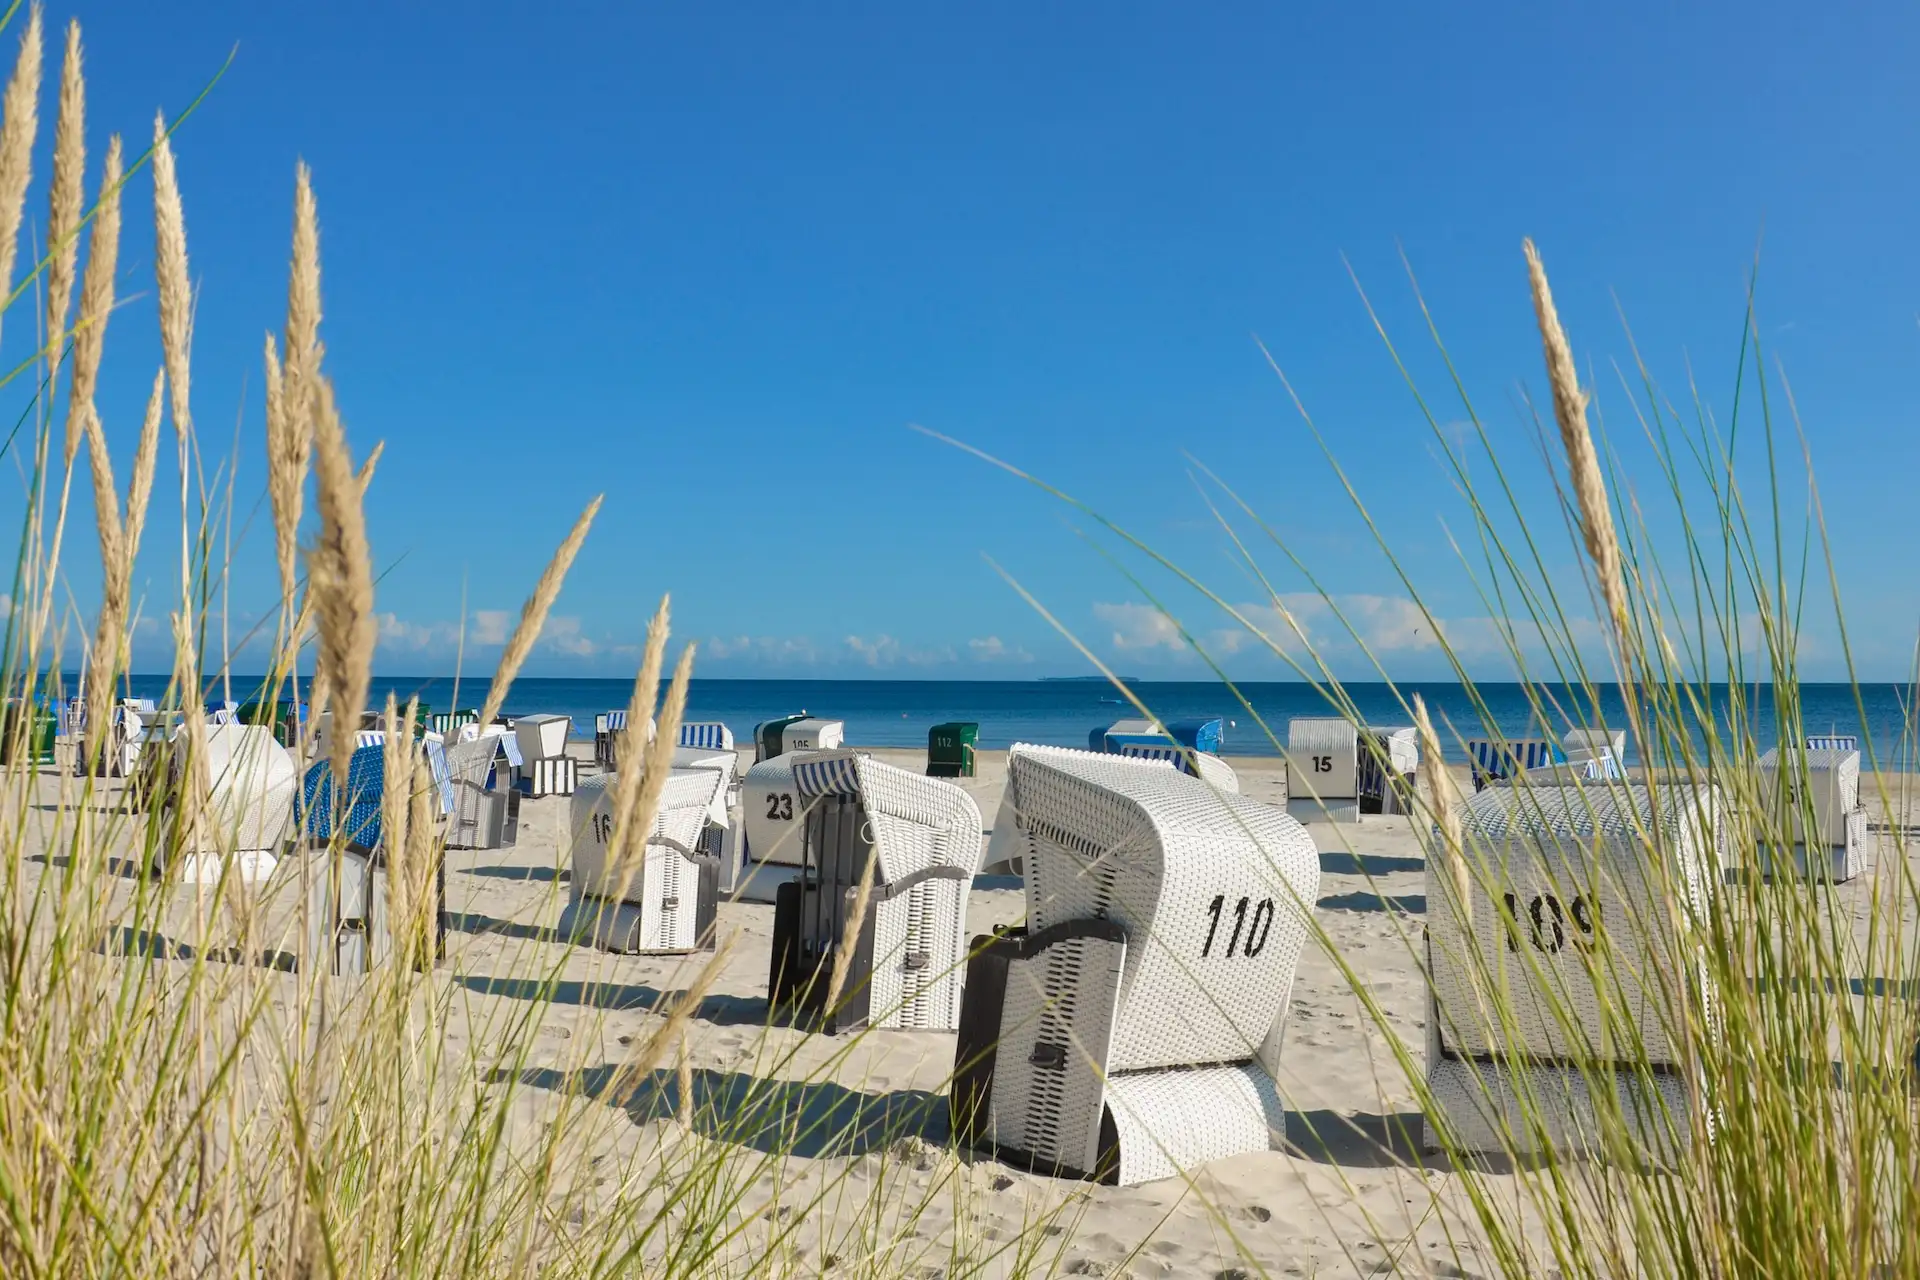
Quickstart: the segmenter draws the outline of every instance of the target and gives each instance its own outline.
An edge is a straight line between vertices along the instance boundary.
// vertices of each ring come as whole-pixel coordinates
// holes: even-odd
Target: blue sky
[[[1032,470],[1125,524],[1237,602],[1261,599],[1188,479],[1187,452],[1226,477],[1360,619],[1396,673],[1430,672],[1438,661],[1255,341],[1285,369],[1435,610],[1466,643],[1487,613],[1447,543],[1467,528],[1418,407],[1372,328],[1348,266],[1376,303],[1444,424],[1462,421],[1399,262],[1407,255],[1476,405],[1551,540],[1550,577],[1578,582],[1520,395],[1543,386],[1519,243],[1537,239],[1626,475],[1654,507],[1661,483],[1613,369],[1630,358],[1620,313],[1669,394],[1728,418],[1748,274],[1761,241],[1760,335],[1791,381],[1824,495],[1856,654],[1869,677],[1905,674],[1920,600],[1903,526],[1919,452],[1909,388],[1920,345],[1920,257],[1903,249],[1917,220],[1915,14],[1877,7],[1606,5],[258,5],[79,5],[87,42],[94,155],[111,129],[144,140],[156,109],[178,110],[237,46],[231,68],[176,140],[199,300],[193,404],[210,458],[241,437],[231,608],[236,618],[271,610],[274,587],[261,477],[259,339],[282,322],[293,166],[312,164],[322,215],[328,357],[356,450],[387,443],[370,504],[389,672],[449,668],[465,595],[475,667],[584,502],[608,494],[532,673],[624,674],[658,595],[674,593],[678,636],[702,640],[704,675],[1025,676],[1089,669],[988,563],[990,557],[1121,670],[1172,675],[1196,670],[1069,508],[909,426],[919,422]],[[156,361],[147,184],[130,205],[124,307],[109,334],[102,408],[123,469]],[[152,611],[177,577],[177,520],[160,500],[139,572]],[[1198,635],[1225,633],[1225,619],[1178,590],[1164,597]],[[1239,675],[1284,674],[1256,645],[1215,640]],[[1811,674],[1838,668],[1831,624],[1809,622]],[[1273,586],[1297,601],[1305,578],[1269,547]],[[85,555],[69,571],[80,612],[98,596]]]

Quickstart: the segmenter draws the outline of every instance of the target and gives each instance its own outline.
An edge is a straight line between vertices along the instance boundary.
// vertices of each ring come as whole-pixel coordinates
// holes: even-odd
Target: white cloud
[[[1034,661],[1033,655],[1021,646],[1008,644],[995,634],[990,636],[973,638],[968,641],[968,652],[973,661],[984,663],[1030,663]]]
[[[376,615],[379,645],[385,649],[420,652],[451,647],[457,638],[457,630],[453,624],[445,622],[425,623],[409,622],[389,612]]]
[[[581,633],[581,621],[577,616],[563,615],[550,615],[545,622],[540,642],[547,647],[572,656],[585,657],[593,655],[597,650],[596,642]]]
[[[1115,649],[1141,651],[1164,648],[1178,652],[1189,652],[1188,647],[1173,619],[1151,605],[1131,602],[1113,603],[1102,602],[1092,605],[1094,616],[1113,627],[1111,643]]]
[[[842,642],[855,659],[871,667],[890,667],[904,663],[913,666],[935,666],[953,663],[957,659],[954,650],[948,647],[922,649],[906,646],[891,636],[883,634],[871,640],[855,635],[847,635]]]
[[[819,652],[810,637],[782,637],[738,635],[734,637],[710,637],[702,644],[702,652],[717,662],[736,659],[783,665],[811,664],[819,659]]]
[[[476,645],[504,645],[507,639],[511,613],[503,610],[477,610],[472,613],[472,625],[468,639]]]

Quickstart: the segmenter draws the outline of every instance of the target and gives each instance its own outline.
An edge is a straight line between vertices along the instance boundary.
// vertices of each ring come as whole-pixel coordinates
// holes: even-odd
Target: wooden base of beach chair
[[[1286,808],[1289,816],[1302,823],[1358,823],[1362,815],[1360,803],[1357,799],[1320,799],[1302,797],[1288,800]]]

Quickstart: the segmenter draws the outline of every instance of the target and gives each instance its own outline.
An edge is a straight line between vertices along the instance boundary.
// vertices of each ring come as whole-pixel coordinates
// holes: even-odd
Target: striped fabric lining
[[[858,756],[848,753],[812,758],[794,763],[794,774],[796,789],[803,797],[811,798],[833,795],[858,798],[862,794],[857,767]]]
[[[714,750],[732,750],[734,746],[733,736],[728,726],[721,722],[691,722],[681,724],[678,746]]]
[[[1858,738],[1854,735],[1828,735],[1824,736],[1809,736],[1805,742],[1809,751],[1827,750],[1836,750],[1845,751],[1858,750]]]

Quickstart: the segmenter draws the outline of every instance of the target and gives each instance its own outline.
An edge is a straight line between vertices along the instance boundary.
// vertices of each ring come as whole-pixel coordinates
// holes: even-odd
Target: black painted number
[[[1275,909],[1272,899],[1263,899],[1256,903],[1243,895],[1232,908],[1233,922],[1232,932],[1223,952],[1223,956],[1232,957],[1237,949],[1242,957],[1256,957],[1262,952],[1270,934]],[[1210,926],[1202,951],[1203,959],[1210,955],[1226,906],[1225,895],[1217,895],[1209,905]]]
[[[592,816],[592,825],[596,841],[602,844],[610,843],[613,825],[612,815],[604,811],[596,810]]]
[[[1564,903],[1553,893],[1535,895],[1524,907],[1514,893],[1503,894],[1506,918],[1508,951],[1519,951],[1519,934],[1524,920],[1530,943],[1537,950],[1547,954],[1557,954],[1571,941],[1583,951],[1597,938],[1597,906],[1581,894]]]
[[[790,820],[792,816],[792,796],[787,793],[775,793],[767,795],[768,805],[767,818],[773,820]]]
[[[1312,756],[1313,773],[1328,773],[1332,771],[1332,763],[1331,756],[1325,755]]]

